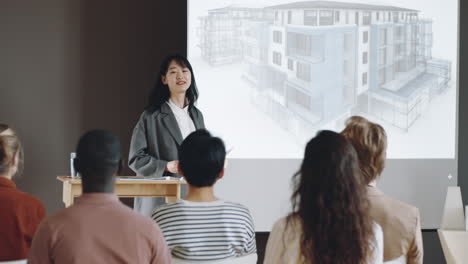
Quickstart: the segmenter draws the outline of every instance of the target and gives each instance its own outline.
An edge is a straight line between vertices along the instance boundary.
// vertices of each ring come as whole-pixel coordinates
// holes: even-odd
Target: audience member
[[[211,136],[207,130],[197,130],[189,135],[183,142],[180,148],[179,163],[179,173],[184,176],[188,184],[188,192],[184,199],[173,203],[164,205],[156,209],[152,217],[160,226],[173,255],[177,258],[196,262],[216,261],[249,256],[248,261],[245,257],[243,263],[256,263],[256,250],[255,231],[252,217],[248,209],[241,204],[225,201],[215,196],[214,191],[214,184],[223,177],[226,153],[224,144],[221,139]]]
[[[21,143],[15,132],[5,124],[0,124],[0,261],[7,261],[25,259],[27,258],[29,249],[35,232],[40,222],[45,216],[46,212],[42,203],[36,198],[17,189],[15,183],[11,180],[22,169],[23,155],[23,151]]]
[[[268,241],[264,263],[269,264],[281,263],[330,264],[345,264],[382,263],[382,232],[380,227],[372,221],[368,213],[367,202],[364,185],[359,174],[357,155],[353,147],[343,136],[331,131],[322,131],[307,144],[303,161],[300,170],[293,176],[294,191],[291,198],[293,210],[289,215],[277,221],[274,225]]]
[[[386,134],[384,130],[380,125],[373,123],[362,117],[354,116],[347,120],[345,129],[341,133],[349,140],[356,150],[358,155],[362,178],[367,187],[367,192],[370,203],[370,213],[372,218],[381,225],[384,235],[384,261],[393,260],[405,255],[408,263],[413,264],[421,264],[423,261],[423,255],[422,236],[421,232],[419,210],[415,207],[404,203],[387,196],[376,187],[376,182],[383,170],[385,165],[387,142]]]
[[[32,244],[29,260],[31,264],[62,263],[171,263],[170,252],[158,227],[152,220],[133,211],[119,201],[117,196],[113,194],[115,178],[121,163],[121,146],[117,137],[106,131],[100,130],[95,130],[87,133],[80,139],[77,147],[75,165],[82,178],[83,195],[70,207],[62,210],[44,220],[39,227]]]

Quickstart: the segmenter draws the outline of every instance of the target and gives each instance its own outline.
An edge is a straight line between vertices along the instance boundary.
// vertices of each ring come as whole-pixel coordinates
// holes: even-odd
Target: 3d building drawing
[[[450,86],[451,74],[451,61],[432,58],[432,20],[420,18],[420,11],[401,7],[327,1],[306,1],[259,8],[232,6],[208,11],[208,15],[200,18],[199,38],[202,57],[214,66],[220,63],[241,63],[245,65],[244,78],[252,87],[251,100],[281,125],[300,137],[302,133],[353,114],[365,114],[374,116],[405,131],[422,115],[426,106],[432,99]],[[309,137],[309,131],[303,135]]]

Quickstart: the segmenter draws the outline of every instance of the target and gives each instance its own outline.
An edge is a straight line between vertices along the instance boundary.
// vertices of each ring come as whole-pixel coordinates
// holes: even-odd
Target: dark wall
[[[61,190],[54,177],[65,174],[68,170],[69,154],[78,136],[83,128],[80,120],[82,116],[80,96],[82,91],[81,83],[80,62],[82,58],[80,52],[80,7],[73,1],[50,0],[44,1],[0,1],[0,59],[0,122],[8,123],[16,129],[23,141],[25,152],[25,166],[24,173],[17,183],[20,189],[33,194],[42,200],[50,213],[55,211],[61,207]]]
[[[186,54],[186,3],[179,1],[139,1],[89,0],[85,1],[67,0],[6,0],[0,2],[0,122],[8,123],[16,129],[23,141],[25,150],[25,168],[22,177],[16,180],[19,188],[40,198],[46,206],[49,214],[63,207],[61,186],[56,180],[56,175],[69,175],[69,153],[73,151],[77,140],[82,133],[92,128],[102,128],[110,130],[122,138],[126,158],[133,127],[146,103],[146,97],[152,87],[160,63],[163,57],[170,53]]]
[[[468,204],[468,136],[468,111],[468,92],[467,88],[468,84],[468,75],[466,69],[468,69],[468,60],[464,60],[468,58],[468,17],[465,15],[468,14],[468,2],[460,0],[459,3],[460,7],[459,16],[460,21],[459,28],[459,35],[460,39],[459,46],[459,82],[458,123],[459,128],[458,133],[458,184],[461,188],[462,195],[464,204]]]

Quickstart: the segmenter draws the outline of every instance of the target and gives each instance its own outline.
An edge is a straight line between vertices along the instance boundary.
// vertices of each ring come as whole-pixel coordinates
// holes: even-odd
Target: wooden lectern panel
[[[165,197],[167,202],[173,202],[180,198],[180,186],[187,183],[185,181],[175,178],[171,178],[163,180],[145,179],[133,179],[130,175],[124,179],[118,179],[116,180],[114,193],[119,197]],[[73,204],[74,198],[80,196],[82,192],[81,182],[81,178],[74,178],[67,176],[58,176],[57,179],[63,183],[63,201],[67,207]]]

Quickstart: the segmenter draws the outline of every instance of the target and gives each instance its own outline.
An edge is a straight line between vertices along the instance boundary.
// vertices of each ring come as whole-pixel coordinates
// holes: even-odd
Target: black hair
[[[162,104],[169,100],[170,96],[170,91],[168,85],[163,83],[162,77],[166,75],[170,64],[173,61],[181,67],[185,67],[189,69],[191,74],[191,84],[186,93],[186,97],[189,104],[189,108],[193,107],[198,98],[198,91],[193,70],[191,65],[189,61],[183,56],[179,55],[170,55],[164,59],[160,67],[160,69],[156,83],[153,89],[150,94],[148,101],[148,104],[145,109],[151,113],[160,108]]]
[[[83,185],[92,186],[100,186],[112,183],[114,174],[118,173],[121,165],[121,144],[119,138],[108,131],[102,130],[92,130],[83,135],[80,139],[77,146],[75,164],[76,169],[82,177]]]
[[[223,142],[220,138],[212,136],[206,129],[200,129],[190,134],[183,142],[180,148],[179,157],[179,165],[186,180],[190,185],[198,187],[205,187],[212,186],[215,182],[220,172],[223,170],[225,161],[226,153],[225,146]]]

